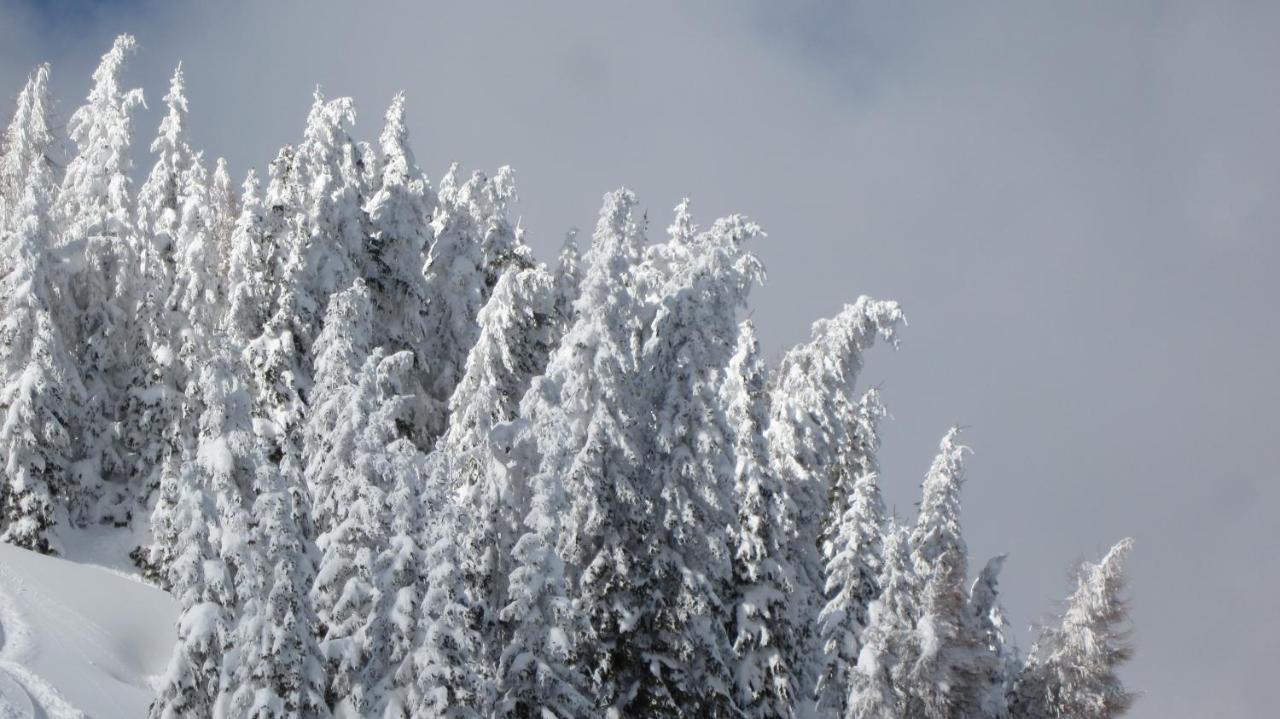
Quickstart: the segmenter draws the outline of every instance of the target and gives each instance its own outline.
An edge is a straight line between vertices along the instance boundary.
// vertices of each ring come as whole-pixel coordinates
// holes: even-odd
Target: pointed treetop
[[[690,198],[686,196],[681,201],[674,209],[676,214],[673,222],[668,228],[669,235],[674,242],[690,243],[697,234],[698,227],[693,221]]]
[[[959,427],[952,427],[941,441],[939,451],[923,483],[923,492],[917,524],[912,535],[915,569],[922,576],[928,576],[944,553],[953,552],[959,559],[968,555],[959,527],[960,493],[964,473],[963,456],[969,449],[957,442]]]
[[[18,98],[16,110],[0,141],[0,234],[17,220],[17,206],[21,203],[25,188],[33,182],[45,185],[52,185],[52,164],[49,156],[55,144],[50,117],[52,105],[48,92],[49,64],[39,66],[31,73]],[[0,256],[0,270],[4,259]]]
[[[173,144],[177,138],[185,136],[186,119],[188,112],[188,104],[185,94],[185,83],[181,63],[179,63],[171,79],[169,92],[163,98],[168,109],[167,113],[160,126],[159,135],[150,147],[154,153],[165,147],[166,142]]]

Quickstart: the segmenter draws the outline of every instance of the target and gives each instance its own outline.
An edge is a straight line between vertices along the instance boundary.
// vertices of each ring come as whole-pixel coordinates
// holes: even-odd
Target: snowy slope
[[[0,719],[12,717],[92,717],[99,719],[144,717],[153,692],[152,678],[163,671],[174,643],[177,608],[169,596],[162,591],[101,568],[48,557],[0,543]]]

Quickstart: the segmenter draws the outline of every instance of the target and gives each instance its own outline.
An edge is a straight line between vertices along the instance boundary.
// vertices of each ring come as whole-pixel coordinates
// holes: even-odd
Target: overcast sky
[[[894,418],[884,429],[882,460],[886,496],[902,515],[912,514],[920,480],[946,427],[964,423],[971,455],[963,518],[974,564],[1007,550],[1002,595],[1026,649],[1029,625],[1057,607],[1072,565],[1134,535],[1131,590],[1138,653],[1125,678],[1144,694],[1132,717],[1272,716],[1280,650],[1276,435],[1280,425],[1280,291],[1280,4],[1264,2],[931,4],[838,2],[528,3],[441,8],[415,3],[34,3],[0,0],[0,90],[12,97],[35,62],[50,60],[64,118],[86,95],[91,69],[117,32],[133,32],[141,45],[126,77],[145,89],[151,109],[137,115],[139,162],[155,131],[169,73],[183,60],[196,142],[241,175],[299,137],[313,88],[356,98],[362,135],[373,140],[394,91],[407,90],[413,142],[421,165],[435,181],[452,159],[477,170],[514,165],[528,238],[549,259],[568,226],[592,227],[602,193],[624,184],[636,190],[658,233],[685,192],[704,225],[724,212],[745,211],[770,233],[757,247],[770,279],[754,296],[754,317],[772,357],[807,336],[809,324],[863,293],[901,300],[910,318],[899,351],[875,350],[864,379],[881,386]]]

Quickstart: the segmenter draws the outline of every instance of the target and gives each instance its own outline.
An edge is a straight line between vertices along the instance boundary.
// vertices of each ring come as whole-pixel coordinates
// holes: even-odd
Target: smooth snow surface
[[[81,717],[134,719],[145,715],[153,694],[153,677],[163,671],[175,641],[177,608],[167,593],[94,566],[82,565],[0,544],[0,719],[15,717]]]

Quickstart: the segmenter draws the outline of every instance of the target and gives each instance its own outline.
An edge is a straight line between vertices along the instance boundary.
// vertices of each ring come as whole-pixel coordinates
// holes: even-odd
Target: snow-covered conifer
[[[764,276],[758,261],[742,245],[761,233],[757,226],[738,215],[718,220],[710,230],[690,237],[676,231],[668,244],[666,280],[654,290],[657,305],[642,348],[642,372],[647,376],[656,427],[647,453],[648,481],[642,480],[641,491],[655,504],[656,526],[643,541],[647,546],[646,579],[662,592],[640,611],[653,613],[637,627],[636,638],[651,654],[666,658],[656,680],[641,691],[654,691],[653,701],[705,715],[723,714],[732,704],[731,644],[722,617],[731,610],[732,559],[725,527],[733,523],[733,442],[719,394],[723,371],[735,350],[736,311],[743,306],[750,288]],[[693,231],[687,202],[678,207],[676,227]]]
[[[507,218],[505,208],[514,195],[509,168],[502,168],[492,181],[479,171],[459,187],[454,186],[457,169],[455,165],[442,181],[439,199],[432,222],[435,240],[426,262],[427,336],[432,337],[434,348],[424,365],[429,376],[425,387],[437,409],[427,411],[438,418],[427,429],[427,438],[434,438],[444,431],[445,408],[463,374],[467,357],[479,334],[477,317],[501,275],[510,267],[532,267],[531,253]]]
[[[882,569],[881,541],[885,531],[885,509],[875,473],[868,473],[859,478],[853,489],[853,495],[833,537],[834,548],[826,565],[825,605],[818,616],[818,635],[824,651],[823,669],[816,686],[818,705],[841,717],[845,716],[853,670],[861,651],[861,636],[869,624],[869,607],[880,595],[878,579]]]
[[[428,336],[425,316],[427,291],[423,267],[432,243],[431,219],[436,201],[428,181],[416,164],[409,142],[405,113],[405,96],[399,92],[386,113],[386,123],[380,138],[380,175],[376,189],[366,206],[371,230],[368,242],[368,267],[366,272],[376,313],[375,343],[391,352],[412,349],[421,369],[428,356],[433,338]]]
[[[916,631],[919,654],[910,672],[910,712],[926,717],[980,716],[990,699],[989,671],[993,656],[986,650],[987,638],[978,634],[969,609],[966,574],[968,558],[966,545],[960,532],[960,491],[963,478],[963,453],[968,449],[957,443],[958,430],[954,428],[943,437],[939,453],[925,478],[918,518],[911,537],[912,563],[917,579],[918,613]]]
[[[475,604],[467,590],[456,538],[467,531],[465,509],[454,502],[442,502],[436,511],[432,529],[427,533],[425,557],[428,574],[420,611],[420,640],[413,658],[413,677],[407,697],[410,716],[482,717],[491,715],[494,697],[494,680],[492,668],[485,659],[481,636],[475,629],[477,621]]]
[[[193,471],[187,473],[174,514],[174,526],[179,529],[174,546],[175,557],[168,567],[166,583],[181,609],[178,630],[178,641],[149,713],[153,719],[176,719],[189,716],[211,716],[214,700],[218,693],[224,650],[230,646],[235,623],[235,594],[232,588],[231,576],[211,541],[210,523],[215,521],[215,510]]]
[[[849,694],[841,719],[901,719],[908,716],[909,673],[919,655],[915,632],[916,611],[915,598],[915,581],[910,558],[909,540],[906,531],[891,521],[884,532],[882,564],[877,580],[880,591],[878,598],[869,605],[867,628],[861,638],[861,650],[849,676]]]
[[[34,175],[42,175],[45,182],[52,182],[54,163],[53,155],[57,143],[52,127],[52,103],[48,88],[50,69],[47,63],[39,66],[32,72],[18,96],[14,113],[0,140],[0,276],[7,275],[15,248],[11,246],[9,236],[17,230],[22,218],[18,210],[30,178]]]
[[[543,372],[552,347],[554,313],[551,276],[540,267],[528,269],[508,269],[479,313],[480,335],[468,356],[465,371],[451,399],[448,430],[438,443],[438,451],[448,456],[435,466],[448,468],[449,477],[445,483],[471,513],[470,532],[458,538],[468,590],[481,605],[481,630],[485,646],[495,664],[505,640],[499,636],[498,615],[507,602],[503,590],[510,569],[509,559],[528,500],[521,487],[511,485],[507,471],[496,464],[489,436],[495,425],[515,419],[519,403],[534,376]]]
[[[426,519],[424,496],[422,454],[407,440],[397,440],[386,447],[387,472],[394,478],[394,484],[387,496],[386,511],[390,518],[388,543],[374,562],[382,601],[379,611],[387,623],[383,652],[386,665],[376,700],[383,703],[385,717],[408,717],[410,713],[407,703],[408,688],[414,679],[413,655],[417,645],[420,609],[426,581],[425,550],[423,539]]]
[[[62,230],[60,245],[77,259],[68,282],[74,315],[63,322],[72,352],[79,362],[87,393],[78,418],[85,459],[76,466],[76,477],[84,490],[75,512],[79,519],[95,519],[97,500],[108,491],[102,483],[124,484],[132,470],[114,430],[127,387],[135,381],[143,361],[123,340],[134,335],[137,245],[131,195],[131,110],[143,101],[141,90],[121,90],[120,77],[125,61],[137,44],[131,35],[118,36],[93,75],[94,83],[86,103],[70,116],[69,131],[77,150],[67,167],[58,196],[56,218]]]
[[[59,544],[50,531],[59,518],[66,520],[67,501],[80,490],[70,482],[69,471],[75,456],[73,419],[85,396],[77,368],[68,351],[50,309],[55,289],[48,270],[48,250],[52,237],[49,214],[51,188],[47,171],[37,169],[29,173],[22,200],[14,210],[13,255],[8,273],[0,282],[0,305],[4,309],[0,325],[0,492],[0,540],[44,552],[56,552]]]
[[[896,302],[876,300],[863,296],[835,317],[814,322],[810,341],[787,352],[774,372],[770,395],[771,420],[766,432],[775,469],[790,489],[796,512],[790,555],[798,577],[790,616],[796,640],[787,648],[792,665],[806,693],[814,686],[822,654],[811,619],[820,611],[824,572],[819,540],[832,518],[830,500],[837,477],[848,474],[846,467],[857,464],[849,452],[866,444],[857,435],[858,402],[854,399],[857,379],[863,365],[863,354],[879,339],[893,342],[904,315]]]
[[[331,524],[321,533],[318,542],[322,556],[311,599],[323,632],[321,645],[330,665],[330,696],[336,701],[348,701],[353,709],[364,714],[378,707],[380,689],[392,663],[387,642],[394,630],[394,607],[383,594],[406,588],[405,579],[381,576],[390,569],[377,563],[390,550],[389,515],[411,510],[388,506],[385,499],[388,492],[407,481],[396,474],[415,470],[399,444],[410,398],[404,392],[413,362],[412,352],[404,351],[386,357],[380,348],[372,352],[344,392],[343,413],[331,435],[338,447],[327,459],[326,470],[333,475],[320,502]],[[346,298],[340,298],[330,305],[330,315]],[[400,520],[395,523],[400,536],[406,531]],[[408,496],[405,501],[422,501]]]
[[[225,297],[227,293],[225,283],[230,255],[231,237],[239,217],[240,199],[235,190],[227,161],[221,157],[217,157],[209,185],[207,223],[213,239],[214,255],[219,263],[214,274],[223,282],[217,293],[219,297]]]
[[[290,179],[297,202],[298,214],[285,259],[283,294],[289,295],[291,331],[303,350],[308,352],[320,329],[330,296],[345,289],[360,275],[364,265],[366,222],[363,211],[364,181],[363,155],[351,135],[355,121],[354,105],[349,97],[326,102],[318,90],[308,116],[304,138],[292,160]]]
[[[1070,598],[1060,626],[1043,631],[1018,677],[1010,703],[1011,716],[1038,719],[1060,718],[1107,719],[1122,715],[1132,703],[1134,695],[1125,688],[1117,674],[1117,668],[1133,654],[1126,625],[1127,618],[1126,603],[1122,595],[1125,584],[1124,563],[1134,541],[1126,538],[1113,547],[1100,562],[1084,566],[1079,574],[1076,589]]]
[[[788,545],[794,513],[786,489],[772,470],[764,437],[768,416],[766,378],[753,325],[748,319],[739,326],[737,348],[730,362],[721,393],[733,441],[736,518],[736,535],[730,538],[734,561],[734,606],[729,623],[737,663],[734,671],[735,695],[739,707],[749,717],[793,717],[798,688],[782,649],[791,642],[785,608],[795,580],[794,571],[789,563]]]
[[[236,346],[244,347],[260,334],[269,315],[275,288],[270,284],[268,246],[269,239],[266,235],[266,209],[262,202],[258,177],[251,169],[242,185],[240,210],[228,243],[225,313],[221,320],[220,327]]]
[[[578,295],[582,274],[580,251],[577,244],[578,228],[572,228],[566,235],[558,256],[557,264],[554,275],[554,287],[556,315],[561,335],[569,328],[574,320],[573,307]]]
[[[521,402],[521,422],[512,449],[526,477],[546,473],[560,478],[569,505],[561,515],[557,551],[566,564],[569,593],[594,628],[594,639],[583,647],[582,666],[592,668],[591,691],[599,707],[623,710],[641,682],[652,681],[642,647],[628,635],[640,618],[642,578],[631,573],[641,563],[644,538],[653,528],[651,499],[639,495],[647,397],[641,393],[637,361],[639,299],[634,294],[633,270],[644,235],[634,214],[635,196],[627,189],[606,194],[584,275],[573,326],[552,356],[543,379],[534,383]]]
[[[224,666],[223,694],[219,699],[220,714],[261,719],[286,716],[329,717],[323,658],[315,639],[317,621],[307,599],[307,591],[315,579],[315,568],[302,529],[295,522],[292,496],[275,466],[262,462],[255,483],[259,492],[253,504],[254,572],[259,575],[250,582],[261,591],[240,613],[235,650]]]
[[[499,659],[498,708],[501,715],[529,719],[551,716],[568,718],[592,715],[594,707],[587,691],[588,683],[581,659],[584,641],[590,641],[589,630],[581,613],[569,598],[564,564],[556,550],[561,515],[568,504],[558,475],[542,473],[533,478],[528,513],[523,520],[525,531],[513,548],[511,560],[514,566],[509,577],[508,602],[501,612],[501,619],[511,627],[510,638]]]
[[[1017,651],[1008,634],[1008,625],[998,595],[998,577],[1007,556],[1002,554],[989,560],[969,589],[967,631],[971,633],[976,647],[974,661],[975,694],[980,700],[978,710],[982,717],[1003,717],[1007,715],[1007,699],[1020,665]],[[983,682],[986,690],[983,694]]]
[[[359,396],[361,368],[372,351],[372,306],[366,284],[358,278],[349,288],[335,295],[329,305],[322,332],[315,343],[315,362],[316,380],[303,434],[306,479],[312,498],[313,518],[321,534],[335,525],[338,509],[331,495],[333,489],[352,465],[356,440],[371,409],[369,402],[372,398]]]

